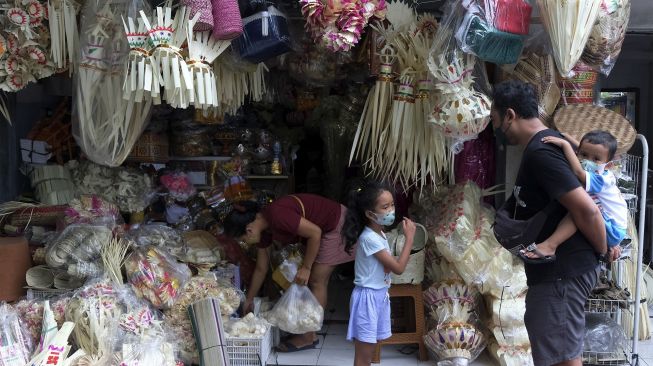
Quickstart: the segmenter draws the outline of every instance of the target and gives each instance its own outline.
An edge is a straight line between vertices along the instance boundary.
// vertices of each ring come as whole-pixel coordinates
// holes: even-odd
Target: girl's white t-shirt
[[[354,283],[356,286],[376,289],[389,288],[391,283],[390,273],[385,273],[384,267],[374,255],[382,250],[387,250],[390,254],[390,249],[386,237],[379,234],[370,228],[366,227],[360,237],[356,252],[355,267],[355,278]]]

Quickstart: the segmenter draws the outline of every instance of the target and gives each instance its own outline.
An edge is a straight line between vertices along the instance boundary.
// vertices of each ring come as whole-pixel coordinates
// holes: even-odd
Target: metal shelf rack
[[[639,192],[633,192],[625,196],[632,216],[638,219],[637,224],[638,241],[637,258],[628,258],[624,260],[634,261],[636,265],[636,275],[635,282],[634,295],[630,300],[613,300],[589,299],[586,305],[586,312],[608,314],[623,326],[622,316],[625,311],[633,317],[632,337],[623,349],[613,352],[583,352],[583,365],[626,365],[639,366],[639,333],[641,290],[643,270],[642,266],[645,241],[646,203],[649,151],[646,138],[641,134],[637,136],[637,140],[641,145],[641,155],[627,155],[623,161],[623,168],[634,181],[634,190],[639,189]],[[615,267],[617,283],[622,284],[623,261],[619,261]]]

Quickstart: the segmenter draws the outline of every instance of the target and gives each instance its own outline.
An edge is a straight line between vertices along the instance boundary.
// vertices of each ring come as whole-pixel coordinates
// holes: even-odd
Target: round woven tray
[[[619,114],[603,107],[587,104],[589,105],[569,105],[558,110],[554,117],[554,122],[557,129],[561,132],[569,135],[579,141],[587,133],[594,130],[603,130],[612,134],[618,140],[618,145],[617,154],[626,153],[633,145],[637,136],[637,132],[626,118]]]

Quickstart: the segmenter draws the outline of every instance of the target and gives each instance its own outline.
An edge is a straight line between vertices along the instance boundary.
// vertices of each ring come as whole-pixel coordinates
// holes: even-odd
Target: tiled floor
[[[330,289],[328,310],[325,315],[325,324],[320,333],[320,342],[317,349],[288,354],[278,353],[273,353],[268,360],[267,365],[338,366],[350,366],[353,362],[354,350],[353,343],[346,341],[347,321],[349,317],[348,306],[352,285],[347,285],[351,280],[331,284]],[[380,366],[403,366],[436,365],[433,361],[418,362],[417,352],[410,354],[404,354],[400,352],[403,346],[395,346],[390,345],[382,347],[381,361]],[[653,366],[653,340],[640,342],[639,350],[640,360],[640,366]],[[485,352],[469,366],[494,366],[499,364]]]

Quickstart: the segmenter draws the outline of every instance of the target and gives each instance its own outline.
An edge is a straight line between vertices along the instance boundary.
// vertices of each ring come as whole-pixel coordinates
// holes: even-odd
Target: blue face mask
[[[584,170],[591,173],[597,173],[602,174],[607,164],[599,164],[593,161],[592,161],[585,159],[581,160],[581,165],[583,169]]]
[[[391,211],[384,214],[381,214],[373,213],[375,217],[375,222],[380,225],[385,226],[389,226],[393,224],[395,220],[395,211]]]

